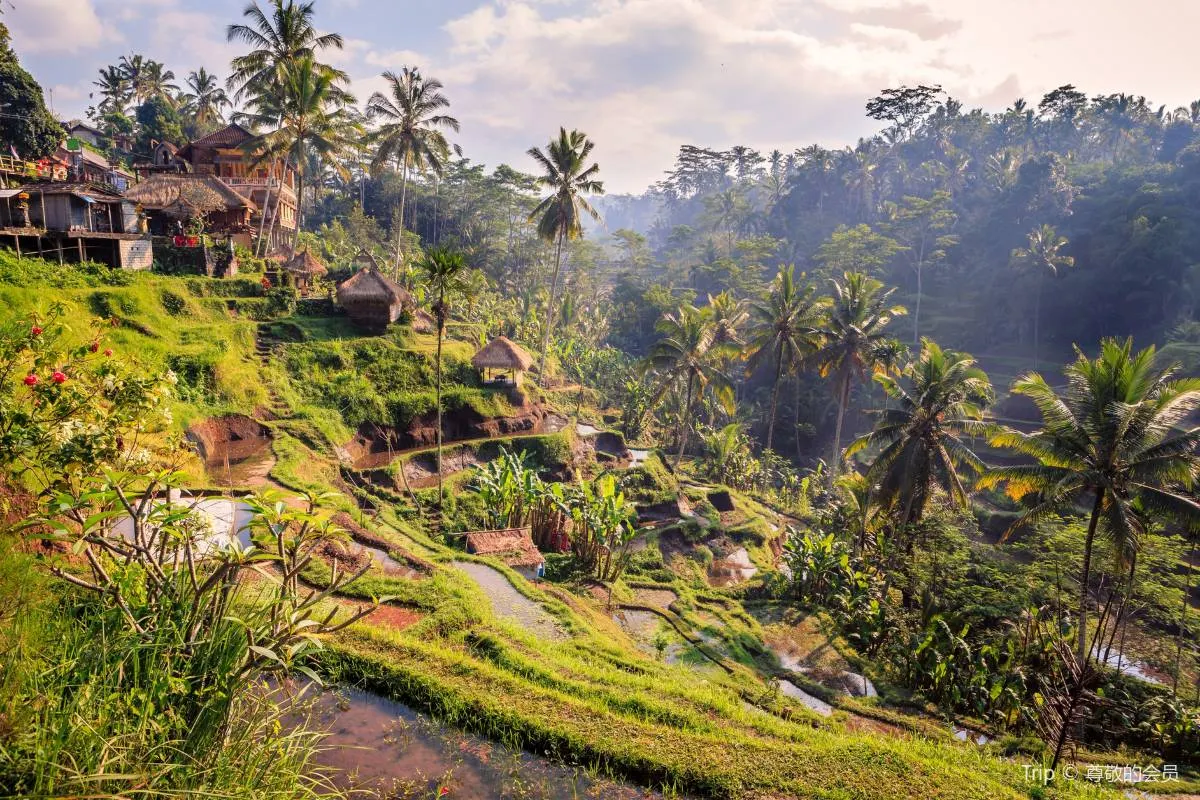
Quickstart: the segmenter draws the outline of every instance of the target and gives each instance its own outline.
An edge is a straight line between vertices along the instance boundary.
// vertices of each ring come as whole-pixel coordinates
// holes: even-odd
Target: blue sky
[[[1170,108],[1200,98],[1200,52],[1190,40],[1200,25],[1200,2],[1180,0],[1006,0],[316,0],[318,26],[344,35],[347,48],[330,58],[350,73],[360,102],[381,85],[379,73],[408,64],[441,78],[463,128],[458,140],[473,160],[531,169],[524,150],[547,141],[560,124],[585,130],[597,143],[596,155],[610,191],[639,191],[667,170],[680,143],[789,149],[814,142],[841,147],[875,130],[862,111],[866,99],[885,86],[938,81],[964,102],[999,111],[1020,96],[1034,102],[1048,90],[1070,81],[1089,93],[1136,92]],[[239,19],[246,0],[0,0],[21,60],[52,94],[54,109],[63,117],[83,116],[95,71],[131,50],[165,62],[181,77],[201,65],[222,76],[241,45],[225,42],[225,26]]]

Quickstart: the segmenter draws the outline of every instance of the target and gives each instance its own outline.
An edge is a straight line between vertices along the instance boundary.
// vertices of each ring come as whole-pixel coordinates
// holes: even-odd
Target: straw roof
[[[321,276],[327,274],[328,270],[322,262],[313,255],[306,247],[283,264],[283,269],[294,274],[304,276]]]
[[[127,190],[125,197],[149,210],[159,210],[171,214],[182,214],[189,211],[203,213],[215,211],[233,211],[257,208],[252,201],[236,192],[214,176],[201,174],[165,172],[155,174]]]
[[[472,365],[479,369],[490,369],[528,371],[534,362],[533,358],[521,347],[504,336],[500,336],[490,342],[472,357]]]
[[[389,304],[398,303],[408,306],[413,304],[412,296],[400,285],[373,269],[364,269],[357,272],[337,287],[338,302],[343,304],[364,302],[385,303]]]
[[[466,536],[467,551],[475,554],[495,556],[509,566],[535,566],[544,562],[544,558],[532,541],[530,527],[514,529],[468,532]]]

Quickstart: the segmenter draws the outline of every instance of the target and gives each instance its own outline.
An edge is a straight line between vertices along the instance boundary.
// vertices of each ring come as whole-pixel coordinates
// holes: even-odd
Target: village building
[[[298,223],[298,210],[296,192],[296,172],[279,159],[256,166],[252,154],[246,147],[256,136],[236,123],[230,125],[186,145],[173,154],[157,151],[153,157],[158,168],[185,169],[193,174],[213,176],[230,188],[250,201],[252,210],[251,227],[256,230],[263,229],[268,240],[268,249],[277,249],[292,239]]]
[[[506,337],[500,336],[491,341],[474,355],[471,364],[480,371],[484,381],[503,385],[520,386],[524,372],[528,371],[534,362],[530,354],[517,344]]]
[[[127,269],[148,269],[152,265],[153,251],[150,237],[143,232],[135,204],[110,186],[102,184],[69,182],[41,182],[0,190],[0,242],[15,249],[18,255],[36,255],[64,263],[91,260]]]
[[[76,119],[68,121],[62,123],[68,140],[74,139],[94,148],[104,148],[106,138],[103,132],[96,128]]]
[[[201,220],[205,232],[227,236],[234,242],[248,247],[252,244],[253,218],[257,209],[253,202],[213,175],[172,172],[161,172],[150,175],[124,193],[126,198],[139,205],[145,214],[150,234],[162,236],[173,236],[187,229],[192,220]]]
[[[544,577],[545,571],[544,557],[533,543],[530,527],[512,529],[468,532],[466,536],[466,551],[471,554],[496,558],[526,578],[532,580]]]
[[[356,324],[368,330],[382,332],[392,323],[396,322],[405,311],[414,312],[417,307],[410,293],[394,281],[380,273],[375,267],[368,267],[360,270],[337,287],[337,302]]]
[[[111,162],[98,152],[86,146],[76,144],[73,149],[69,141],[57,149],[54,158],[57,162],[66,165],[68,173],[67,178],[72,181],[85,183],[106,184],[119,191],[124,191],[136,181],[134,175],[119,164]]]

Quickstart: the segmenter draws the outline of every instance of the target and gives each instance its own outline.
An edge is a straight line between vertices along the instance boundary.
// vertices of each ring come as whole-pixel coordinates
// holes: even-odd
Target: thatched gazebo
[[[126,190],[125,195],[127,199],[141,206],[146,212],[151,232],[160,235],[170,235],[174,230],[174,223],[202,217],[205,221],[207,229],[214,232],[229,233],[248,231],[251,213],[256,210],[255,204],[248,198],[231,189],[215,176],[200,174],[163,172],[154,174]]]
[[[372,267],[368,267],[357,272],[337,287],[337,302],[357,324],[369,330],[382,331],[390,324],[396,321],[404,310],[413,310],[415,306],[412,296],[401,286]]]
[[[485,381],[490,379],[489,372],[511,373],[511,383],[515,386],[520,386],[523,373],[529,370],[535,361],[521,346],[503,336],[494,339],[476,353],[472,359],[472,365],[482,372]],[[501,375],[500,382],[505,379]]]
[[[282,269],[293,277],[296,287],[302,292],[307,292],[313,279],[321,277],[328,274],[328,270],[324,264],[306,248],[294,255],[288,260],[282,264]]]

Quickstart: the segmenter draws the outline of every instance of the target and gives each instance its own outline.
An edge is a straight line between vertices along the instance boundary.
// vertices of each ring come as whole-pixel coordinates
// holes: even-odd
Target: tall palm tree
[[[1043,224],[1029,234],[1027,247],[1012,250],[1012,260],[1017,263],[1036,273],[1036,282],[1034,323],[1034,370],[1039,368],[1039,337],[1040,307],[1043,283],[1046,275],[1056,276],[1061,268],[1068,268],[1074,265],[1074,258],[1061,253],[1062,249],[1069,243],[1066,238],[1058,234],[1055,228],[1048,224]]]
[[[878,373],[885,368],[884,357],[893,351],[886,329],[893,319],[906,313],[904,306],[888,304],[895,289],[885,289],[881,282],[863,273],[850,272],[832,281],[832,302],[822,331],[820,348],[814,357],[823,377],[833,374],[836,378],[837,413],[832,455],[831,470],[834,475],[841,471],[842,460],[841,441],[844,419],[854,381],[863,379],[867,373]]]
[[[1077,360],[1064,370],[1069,383],[1060,397],[1041,375],[1032,372],[1017,380],[1011,391],[1030,397],[1042,415],[1042,428],[1029,434],[1002,427],[991,437],[991,442],[1034,458],[1037,464],[995,468],[984,474],[979,485],[986,487],[1005,484],[1007,493],[1016,500],[1034,493],[1037,501],[1010,527],[1009,532],[1057,513],[1071,512],[1084,502],[1091,506],[1079,578],[1078,656],[1082,664],[1087,659],[1087,609],[1093,548],[1097,533],[1113,540],[1117,553],[1134,554],[1143,525],[1134,508],[1135,502],[1152,514],[1177,516],[1189,522],[1200,520],[1200,507],[1190,493],[1200,469],[1200,429],[1185,424],[1200,407],[1200,380],[1176,378],[1178,367],[1157,368],[1154,347],[1132,353],[1132,340],[1105,339],[1098,356],[1092,360],[1077,349]]]
[[[99,79],[93,82],[93,86],[98,87],[101,101],[97,106],[98,117],[102,117],[111,113],[124,114],[127,110],[131,96],[130,85],[125,73],[119,66],[109,66],[99,70]]]
[[[332,95],[336,97],[342,93],[340,86],[349,80],[347,73],[315,60],[322,50],[343,48],[342,36],[336,33],[318,34],[313,23],[314,3],[291,0],[269,0],[266,12],[255,2],[249,3],[242,12],[248,23],[228,25],[226,32],[227,41],[241,41],[252,48],[251,52],[231,59],[231,76],[227,80],[227,87],[235,92],[234,99],[238,101],[265,92],[272,83],[281,82],[285,69],[302,59],[311,58],[313,67],[330,80]]]
[[[432,308],[437,324],[436,375],[437,455],[438,487],[438,508],[442,507],[442,449],[443,445],[442,412],[442,347],[445,329],[454,296],[463,291],[466,262],[462,254],[446,248],[436,247],[427,251],[421,265],[426,281],[427,296],[432,299]]]
[[[943,349],[926,337],[918,358],[903,369],[905,384],[884,373],[874,377],[897,406],[879,412],[879,420],[871,432],[853,441],[847,449],[848,456],[872,445],[882,448],[865,475],[875,490],[879,504],[897,513],[897,521],[901,526],[921,521],[929,498],[938,488],[959,505],[967,505],[967,492],[959,471],[965,468],[978,474],[985,466],[963,439],[984,435],[983,410],[995,397],[988,378],[970,355]]]
[[[685,392],[679,418],[679,448],[673,464],[678,466],[686,449],[688,434],[692,425],[691,414],[695,399],[705,387],[711,387],[717,395],[719,401],[732,411],[732,387],[729,379],[719,368],[728,346],[717,343],[717,330],[709,309],[684,304],[676,311],[665,314],[656,325],[656,330],[663,336],[653,346],[646,365],[659,375],[658,385],[647,407],[648,411],[656,407],[671,387],[683,383]]]
[[[346,177],[348,172],[338,156],[345,151],[356,132],[348,118],[340,112],[338,106],[343,96],[334,93],[332,77],[315,68],[312,56],[305,56],[281,73],[279,81],[266,92],[250,98],[250,110],[242,117],[254,128],[266,128],[268,132],[249,140],[243,147],[254,165],[282,161],[295,167],[297,175],[297,225],[292,246],[294,250],[302,225],[305,180],[311,159],[315,157]]]
[[[134,101],[140,104],[160,96],[173,106],[175,102],[172,92],[178,91],[178,86],[172,82],[175,78],[173,71],[169,70],[160,62],[145,58],[137,53],[120,57],[118,69],[126,81]]]
[[[797,285],[793,265],[779,270],[766,297],[750,306],[751,328],[749,335],[750,356],[747,367],[752,372],[766,361],[773,366],[773,380],[771,388],[771,399],[765,448],[770,451],[773,447],[773,438],[779,394],[784,376],[797,372],[803,360],[811,356],[819,348],[823,306],[814,298],[815,290],[811,285],[802,287]]]
[[[216,76],[208,72],[203,66],[190,73],[186,81],[187,92],[181,95],[180,99],[198,127],[206,127],[214,123],[223,121],[222,109],[230,105],[230,101]]]
[[[371,171],[377,172],[385,165],[394,160],[401,171],[402,185],[400,205],[396,228],[395,260],[398,269],[401,260],[407,185],[411,169],[440,176],[451,148],[442,130],[447,129],[457,132],[460,128],[458,120],[440,112],[451,104],[442,92],[443,84],[435,78],[424,78],[417,69],[404,66],[400,73],[386,72],[382,75],[389,85],[388,94],[376,92],[369,98],[366,109],[367,117],[385,120],[374,136],[378,144]]]
[[[539,364],[539,382],[543,387],[546,382],[546,357],[550,333],[553,327],[557,290],[562,261],[562,248],[564,240],[579,238],[583,234],[582,218],[585,213],[596,220],[600,219],[599,213],[584,198],[583,194],[603,194],[603,182],[596,179],[599,169],[597,164],[586,165],[595,144],[581,131],[561,128],[558,139],[549,142],[545,152],[534,146],[527,153],[541,166],[542,174],[536,178],[536,186],[550,192],[529,215],[529,221],[537,221],[538,234],[543,240],[556,243],[555,260],[546,323],[542,333],[541,354]]]

